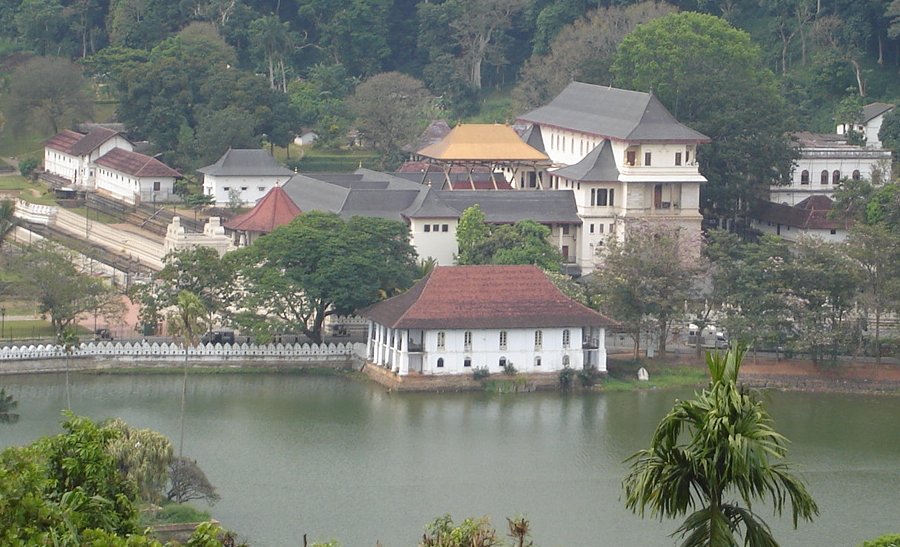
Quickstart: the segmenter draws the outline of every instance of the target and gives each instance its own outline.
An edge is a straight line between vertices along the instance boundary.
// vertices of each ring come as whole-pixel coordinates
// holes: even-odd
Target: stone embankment
[[[502,384],[502,392],[525,392],[555,390],[559,388],[559,373],[526,374],[513,377],[500,374],[494,375],[482,380],[475,380],[471,374],[459,375],[426,375],[411,373],[406,376],[400,376],[382,367],[367,363],[361,368],[368,378],[392,391],[425,392],[445,392],[484,391],[486,382],[494,381]]]

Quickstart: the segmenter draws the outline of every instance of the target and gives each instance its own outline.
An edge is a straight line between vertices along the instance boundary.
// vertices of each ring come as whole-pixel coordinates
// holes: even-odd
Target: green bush
[[[209,513],[186,504],[177,504],[173,503],[165,506],[149,519],[151,521],[146,524],[170,524],[183,523],[202,522],[209,521],[211,517]]]
[[[477,367],[473,369],[473,380],[481,380],[486,378],[490,376],[490,373],[487,367]]]
[[[515,366],[510,362],[511,363],[507,363],[506,367],[504,369],[504,374],[508,375],[509,376],[513,376],[517,374],[517,370]]]
[[[859,547],[900,547],[900,534],[888,534],[877,538],[863,542]]]
[[[29,178],[33,173],[37,167],[39,163],[37,159],[33,158],[27,158],[19,161],[19,166],[20,174],[24,177]]]
[[[582,387],[587,388],[593,387],[600,379],[600,374],[595,367],[587,367],[578,373],[579,380]]]
[[[559,377],[560,389],[567,390],[571,389],[575,372],[571,367],[565,366],[559,373]]]

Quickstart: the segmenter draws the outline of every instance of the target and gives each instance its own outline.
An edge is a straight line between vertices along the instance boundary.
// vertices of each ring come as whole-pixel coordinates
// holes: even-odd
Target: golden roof
[[[446,137],[439,142],[419,150],[418,154],[425,157],[445,161],[548,161],[549,157],[522,141],[511,127],[499,124],[459,124]]]

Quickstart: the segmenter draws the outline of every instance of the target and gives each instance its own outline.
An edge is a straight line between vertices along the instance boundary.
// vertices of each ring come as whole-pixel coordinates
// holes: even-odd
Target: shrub
[[[150,524],[171,524],[180,523],[203,522],[210,520],[210,513],[185,504],[168,504],[156,513],[151,519]]]
[[[587,367],[578,373],[579,381],[582,387],[589,388],[594,386],[599,380],[600,374],[595,367]]]
[[[859,547],[900,547],[900,534],[888,534],[862,543]]]
[[[20,161],[19,166],[20,174],[24,177],[30,177],[38,166],[39,163],[37,159],[33,158],[28,158]]]
[[[565,366],[559,373],[559,377],[560,389],[567,390],[571,389],[575,372],[571,367]]]
[[[477,380],[481,380],[486,378],[490,376],[490,373],[487,367],[475,367],[472,372],[473,376],[473,379]]]
[[[517,374],[517,370],[514,365],[510,362],[508,362],[504,370],[504,374],[508,375],[509,376],[513,376]]]

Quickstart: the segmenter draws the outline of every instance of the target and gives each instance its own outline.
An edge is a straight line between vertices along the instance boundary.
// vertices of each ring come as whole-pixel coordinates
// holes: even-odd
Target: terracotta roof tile
[[[92,152],[102,144],[120,132],[103,127],[98,126],[91,129],[89,133],[72,146],[70,154],[80,156],[86,155]]]
[[[807,198],[793,206],[766,201],[759,202],[751,211],[752,217],[764,222],[769,222],[804,229],[826,230],[847,228],[847,223],[829,218],[829,213],[832,209],[833,201],[826,196],[816,195]]]
[[[65,129],[44,142],[44,147],[63,152],[67,154],[71,154],[72,147],[81,139],[85,136],[80,133],[71,130]]]
[[[374,305],[362,311],[363,315],[383,325],[396,328],[534,328],[604,326],[616,325],[614,321],[567,297],[559,291],[541,270],[534,266],[486,266],[439,266],[405,293]]]
[[[96,160],[96,164],[136,177],[181,177],[180,173],[152,157],[118,148],[114,148]]]
[[[289,223],[301,213],[300,209],[280,186],[275,186],[248,212],[238,216],[224,223],[225,228],[240,231],[270,233],[276,228]]]

